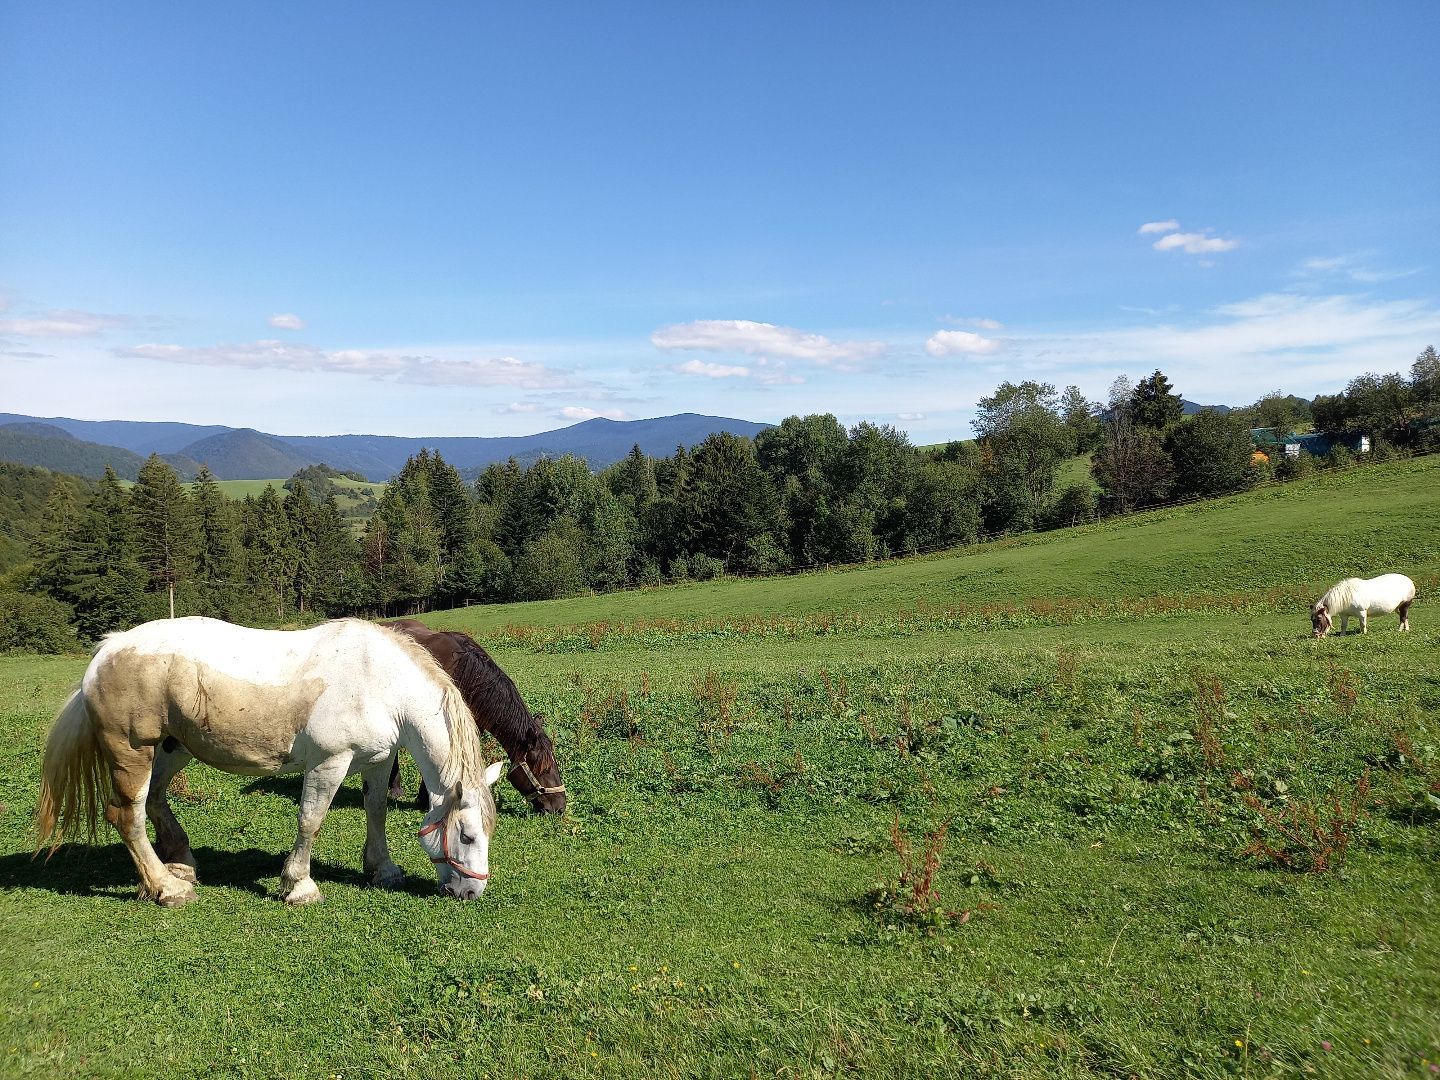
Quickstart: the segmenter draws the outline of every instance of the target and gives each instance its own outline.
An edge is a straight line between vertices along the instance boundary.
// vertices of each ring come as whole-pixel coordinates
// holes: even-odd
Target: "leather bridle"
[[[521,791],[523,797],[534,805],[541,796],[556,794],[564,794],[566,790],[564,783],[553,786],[542,785],[523,755],[518,761],[513,764],[507,772],[507,776],[519,791],[520,786],[516,781],[514,775],[517,771],[528,781],[532,789],[528,792]]]
[[[417,836],[423,837],[437,830],[441,832],[441,847],[442,853],[441,857],[431,856],[432,863],[439,864],[446,864],[462,875],[477,880],[488,880],[491,875],[487,872],[479,872],[473,871],[454,860],[450,855],[448,848],[448,831],[446,827],[449,817],[448,813],[435,822],[418,830]]]

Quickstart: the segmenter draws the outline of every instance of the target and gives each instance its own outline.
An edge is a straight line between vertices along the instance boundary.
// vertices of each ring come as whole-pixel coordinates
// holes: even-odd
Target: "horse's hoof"
[[[194,885],[187,881],[177,880],[172,884],[168,884],[162,887],[158,895],[142,887],[140,891],[140,900],[153,900],[160,906],[167,908],[178,908],[197,900],[197,894]]]
[[[387,866],[383,867],[372,874],[370,879],[372,886],[380,888],[393,889],[400,887],[404,880],[404,872],[396,865],[392,863]]]
[[[165,864],[170,873],[183,881],[193,884],[198,883],[197,871],[195,867],[184,863],[173,862]]]
[[[282,894],[282,898],[288,905],[299,906],[321,902],[324,898],[311,878],[307,878],[295,884],[288,892]]]

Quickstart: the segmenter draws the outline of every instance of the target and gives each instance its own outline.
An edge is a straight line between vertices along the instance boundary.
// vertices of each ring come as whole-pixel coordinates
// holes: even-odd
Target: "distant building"
[[[1278,454],[1293,458],[1303,454],[1316,457],[1325,457],[1339,445],[1356,453],[1368,453],[1371,448],[1370,436],[1361,434],[1324,432],[1300,434],[1292,433],[1281,436],[1272,428],[1257,428],[1250,431],[1252,441],[1256,448],[1270,456]]]

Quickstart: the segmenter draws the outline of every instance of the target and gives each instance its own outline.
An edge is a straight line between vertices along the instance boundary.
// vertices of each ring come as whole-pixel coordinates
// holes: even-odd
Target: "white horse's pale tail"
[[[1367,633],[1369,614],[1399,613],[1401,631],[1409,631],[1408,613],[1416,595],[1415,583],[1404,574],[1392,573],[1370,579],[1346,578],[1335,585],[1311,606],[1312,629],[1314,637],[1324,637],[1338,618],[1341,635],[1346,634],[1349,617],[1359,617],[1362,633]]]

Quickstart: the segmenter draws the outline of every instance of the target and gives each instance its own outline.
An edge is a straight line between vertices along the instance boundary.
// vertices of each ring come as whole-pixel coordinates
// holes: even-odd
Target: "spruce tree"
[[[138,557],[148,576],[147,591],[167,594],[169,617],[175,617],[175,596],[177,583],[188,579],[194,565],[197,545],[197,534],[188,499],[173,468],[153,453],[141,468],[129,498],[129,512],[133,525]]]
[[[196,530],[194,577],[198,610],[203,614],[234,620],[243,606],[239,601],[244,592],[242,562],[239,545],[239,527],[234,504],[225,497],[208,467],[202,466],[190,491],[191,514]]]

